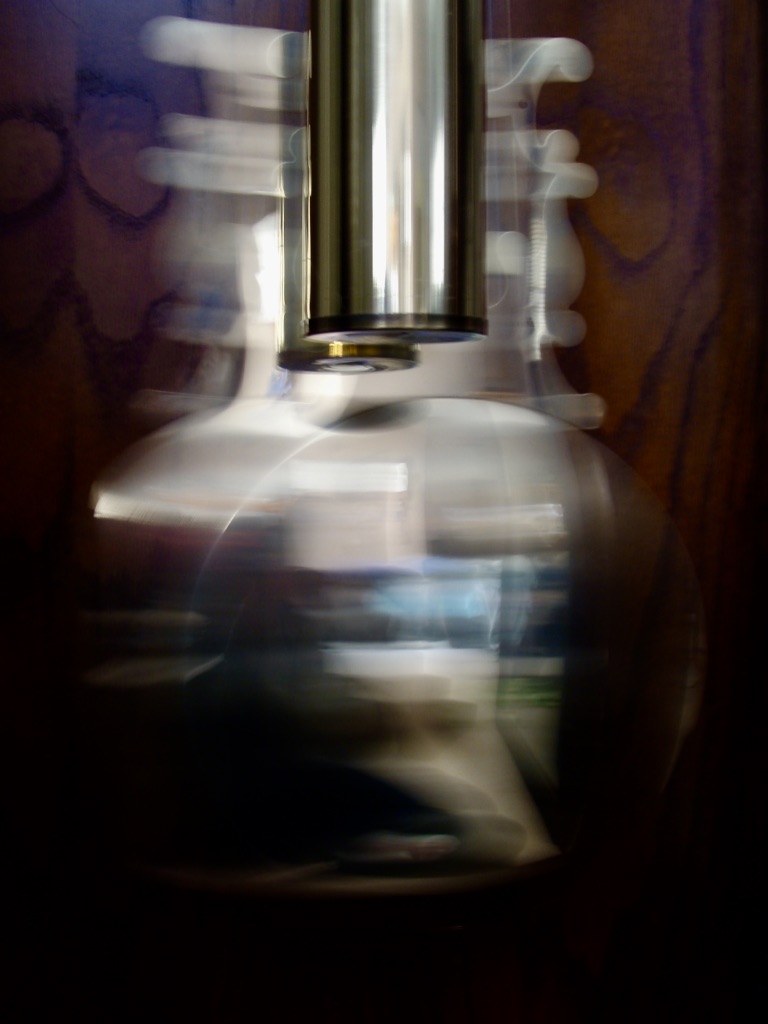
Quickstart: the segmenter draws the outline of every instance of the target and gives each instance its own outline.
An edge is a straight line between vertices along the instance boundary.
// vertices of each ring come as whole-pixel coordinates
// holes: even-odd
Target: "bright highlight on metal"
[[[283,368],[308,369],[359,360],[376,368],[412,365],[416,360],[414,345],[430,341],[462,340],[482,336],[486,331],[483,269],[484,235],[480,213],[482,149],[482,3],[477,0],[426,0],[418,4],[397,0],[320,0],[312,5],[312,46],[309,100],[309,251],[308,297],[305,335],[288,341],[278,357]]]

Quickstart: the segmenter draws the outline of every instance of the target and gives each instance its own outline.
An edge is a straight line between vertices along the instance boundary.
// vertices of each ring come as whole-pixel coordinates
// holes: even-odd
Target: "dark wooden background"
[[[88,886],[66,857],[77,823],[68,818],[69,764],[67,702],[72,678],[73,580],[77,565],[77,526],[91,479],[139,430],[130,399],[157,372],[159,343],[153,316],[169,289],[153,258],[169,219],[168,196],[135,175],[134,156],[153,141],[163,112],[200,109],[199,85],[190,73],[149,64],[136,45],[141,24],[161,13],[304,29],[307,3],[274,0],[6,0],[0,7],[0,510],[2,818],[12,865],[2,876],[3,896],[17,911],[1,917],[11,978],[0,990],[0,1015],[27,1020],[42,1011],[58,1020],[238,1020],[633,1021],[742,1020],[751,998],[765,1011],[768,958],[765,785],[768,738],[764,652],[766,551],[766,416],[763,78],[765,29],[759,0],[520,0],[493,4],[494,35],[573,36],[591,48],[596,69],[589,83],[545,90],[540,118],[573,129],[602,182],[595,197],[571,209],[587,264],[586,285],[576,306],[588,323],[586,342],[561,359],[571,383],[604,396],[609,411],[600,437],[644,478],[678,525],[698,572],[707,616],[710,666],[698,726],[683,752],[657,826],[645,839],[601,852],[572,879],[430,913],[430,924],[396,902],[381,917],[337,927],[332,942],[305,908],[124,894],[94,908],[83,894]]]

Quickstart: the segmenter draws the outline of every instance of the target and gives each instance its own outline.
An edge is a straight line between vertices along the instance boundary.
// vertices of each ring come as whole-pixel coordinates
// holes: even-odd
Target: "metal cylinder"
[[[284,347],[280,363],[290,369],[379,369],[413,364],[419,342],[469,339],[485,333],[483,260],[484,226],[480,218],[483,96],[481,66],[482,0],[313,0],[311,21],[309,259],[307,307],[304,336]]]

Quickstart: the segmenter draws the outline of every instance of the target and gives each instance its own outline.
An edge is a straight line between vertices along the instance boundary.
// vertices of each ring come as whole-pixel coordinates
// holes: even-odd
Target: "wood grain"
[[[165,13],[303,29],[308,4],[258,0],[145,0],[125,5],[96,0],[10,0],[0,7],[0,321],[3,629],[2,633],[4,808],[28,905],[16,924],[16,984],[5,993],[10,1009],[20,1014],[33,1003],[34,958],[43,956],[51,990],[78,1020],[130,1017],[150,991],[129,978],[151,978],[171,1019],[182,1005],[189,1019],[235,1021],[266,1007],[267,992],[290,1008],[278,1019],[385,1020],[408,1015],[445,1020],[596,1021],[737,1019],[742,993],[756,992],[759,956],[766,943],[766,698],[762,667],[766,568],[764,261],[763,11],[757,0],[640,0],[630,5],[601,0],[496,1],[488,7],[489,31],[496,35],[575,36],[594,53],[595,75],[584,85],[548,87],[542,96],[541,119],[574,131],[602,183],[596,195],[570,210],[587,263],[586,285],[576,306],[589,326],[583,345],[560,356],[572,384],[604,396],[609,411],[599,437],[640,475],[674,519],[695,564],[708,619],[709,669],[699,724],[684,753],[648,850],[635,858],[622,848],[552,893],[511,894],[467,907],[461,928],[370,933],[356,921],[321,949],[310,943],[291,955],[283,922],[261,909],[258,928],[245,908],[116,894],[114,905],[89,907],[87,921],[107,938],[86,944],[90,966],[68,952],[65,913],[78,912],[78,886],[61,866],[67,845],[65,693],[71,678],[73,522],[96,472],[137,432],[127,408],[158,350],[157,314],[176,282],[165,279],[152,256],[174,214],[174,200],[135,176],[134,155],[154,137],[163,112],[204,112],[206,99],[195,74],[151,65],[137,46],[140,26],[151,17]],[[423,908],[405,917],[416,925]]]

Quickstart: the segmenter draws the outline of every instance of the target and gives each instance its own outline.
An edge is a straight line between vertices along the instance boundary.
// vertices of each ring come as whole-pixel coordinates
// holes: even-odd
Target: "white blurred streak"
[[[335,497],[339,491],[347,495],[358,494],[404,494],[408,489],[408,468],[406,463],[349,462],[309,462],[298,459],[291,464],[290,482],[292,490],[299,493],[312,493]]]
[[[396,704],[415,704],[421,702],[465,702],[473,704],[473,712],[488,720],[493,718],[498,669],[494,652],[415,643],[411,645],[382,647],[359,644],[337,645],[324,652],[324,666],[331,675],[348,677],[359,682],[361,691],[369,698]]]
[[[179,189],[188,189],[244,195],[259,195],[276,196],[282,194],[279,169],[272,161],[265,160],[224,157],[203,152],[176,152],[172,150],[154,148],[144,151],[140,164],[140,170],[147,179],[158,184],[167,184]]]
[[[163,244],[169,285],[178,296],[162,329],[170,342],[205,346],[185,387],[203,403],[216,404],[234,395],[264,397],[275,389],[274,354],[278,335],[284,331],[289,299],[283,258],[286,253],[285,205],[301,203],[305,182],[305,142],[306,42],[304,34],[164,17],[147,24],[142,39],[147,55],[158,61],[201,69],[210,117],[171,114],[162,121],[163,144],[144,151],[139,168],[150,181],[172,187],[176,193],[176,215]],[[172,394],[164,399],[170,410],[175,406]],[[326,399],[329,389],[327,382],[318,388]],[[150,393],[149,400],[156,407],[159,395]]]
[[[178,188],[246,195],[284,196],[301,191],[303,144],[304,129],[290,129],[279,125],[257,124],[177,115],[164,121],[164,125],[171,148],[150,148],[141,155],[140,170],[149,180]]]
[[[226,25],[174,17],[162,17],[149,22],[145,28],[142,40],[147,55],[160,62],[195,67],[234,74],[256,75],[280,78],[294,77],[301,74],[305,58],[304,36],[299,33],[268,29]]]
[[[258,300],[254,305],[254,321],[261,323],[274,323],[280,314],[280,297],[281,291],[280,268],[280,243],[279,222],[277,214],[273,213],[257,221],[252,228],[256,260],[253,275],[258,288]]]
[[[574,162],[579,150],[577,138],[565,130],[539,131],[534,118],[540,89],[547,81],[582,81],[593,69],[590,54],[582,44],[568,39],[500,40],[486,40],[485,48],[489,130],[486,136],[485,190],[490,229],[487,248],[487,259],[490,350],[518,360],[517,381],[522,373],[523,400],[586,429],[600,424],[605,409],[597,396],[575,394],[559,372],[551,351],[553,345],[574,345],[583,339],[585,327],[582,317],[567,308],[579,294],[584,280],[584,259],[568,215],[567,199],[589,197],[597,187],[597,176],[591,167]]]
[[[517,91],[520,85],[531,85],[538,87],[548,81],[565,81],[578,82],[586,80],[591,74],[593,66],[591,55],[585,46],[576,40],[561,37],[556,38],[508,39],[489,39],[485,41],[486,78],[488,93],[488,115],[493,118],[504,114],[519,101]]]
[[[490,275],[523,276],[526,272],[528,253],[528,239],[523,233],[515,231],[498,232],[488,231],[486,239],[487,243],[486,254],[486,272]]]
[[[532,195],[543,193],[552,198],[587,198],[593,194],[598,184],[596,172],[587,165],[571,162],[578,152],[578,142],[573,134],[562,129],[543,134],[537,131],[525,130],[489,132],[486,137],[486,178],[492,180],[486,184],[486,192],[493,190],[494,199],[503,200],[524,200]],[[514,157],[530,164],[530,172],[524,175],[514,161]]]
[[[240,157],[278,162],[286,147],[286,139],[295,131],[278,124],[250,124],[246,122],[174,114],[166,116],[162,122],[161,129],[170,144],[182,149],[200,149],[227,157]]]

